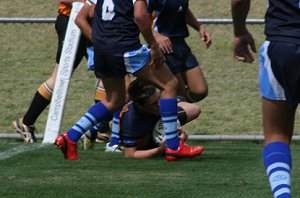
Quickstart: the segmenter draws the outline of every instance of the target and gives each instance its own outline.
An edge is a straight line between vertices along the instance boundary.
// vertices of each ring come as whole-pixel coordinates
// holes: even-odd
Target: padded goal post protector
[[[72,10],[70,15],[65,37],[61,55],[55,84],[51,101],[50,106],[43,142],[41,143],[54,143],[55,139],[58,135],[60,131],[66,99],[72,71],[79,42],[81,32],[75,23],[75,19],[80,10],[84,4],[80,2],[74,2],[72,5]]]

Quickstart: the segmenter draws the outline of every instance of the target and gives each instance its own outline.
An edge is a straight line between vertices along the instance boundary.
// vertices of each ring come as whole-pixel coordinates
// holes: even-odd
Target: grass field
[[[45,146],[38,144],[24,145],[21,141],[0,140],[0,196],[5,198],[36,197],[162,197],[243,198],[260,198],[271,197],[266,175],[260,156],[262,144],[255,142],[188,142],[192,144],[203,144],[206,150],[203,155],[194,159],[187,159],[171,163],[165,161],[163,157],[144,160],[125,159],[122,155],[103,153],[103,145],[98,145],[95,151],[85,151],[79,149],[80,160],[75,162],[65,161],[61,153],[51,145]],[[257,61],[250,66],[233,60],[231,51],[232,29],[231,25],[207,25],[208,30],[213,36],[213,45],[206,51],[196,32],[191,30],[191,35],[187,40],[202,66],[209,85],[209,96],[198,104],[202,107],[202,116],[185,127],[192,134],[256,134],[262,134],[261,123],[260,100],[258,92],[257,75],[258,70]],[[11,126],[11,122],[25,113],[38,86],[47,79],[53,70],[57,41],[54,24],[0,24],[0,114],[0,133],[15,133]],[[68,98],[61,130],[66,130],[72,126],[93,102],[93,91],[95,82],[93,73],[86,70],[86,61],[84,60],[73,76],[69,91]],[[56,1],[34,0],[23,0],[18,2],[17,6],[8,1],[0,1],[0,17],[56,17]],[[190,6],[197,18],[230,18],[230,1],[210,0],[199,1],[190,0]],[[252,0],[252,7],[249,18],[262,18],[265,10],[265,1]],[[250,25],[249,29],[253,34],[258,47],[264,41],[263,25]],[[46,110],[37,121],[36,126],[39,133],[44,133],[48,110]],[[293,143],[292,148],[294,165],[300,163],[299,155],[294,155],[300,152],[299,143]],[[293,186],[300,184],[299,167],[293,166]],[[300,125],[298,112],[295,133],[299,134]],[[300,189],[296,187],[292,189],[294,195],[300,194]]]
[[[101,197],[134,197],[138,198],[147,197],[178,197],[227,198],[262,198],[271,197],[266,175],[264,171],[261,159],[261,144],[253,142],[201,142],[206,149],[202,156],[192,159],[186,159],[174,162],[166,162],[163,157],[141,160],[125,159],[122,155],[102,152],[105,148],[101,145],[97,145],[96,150],[90,151],[79,150],[80,160],[73,162],[64,160],[60,151],[50,146],[42,146],[38,144],[24,145],[17,142],[1,141],[0,148],[0,197],[10,198],[29,197]],[[299,166],[293,168],[293,185],[300,183]],[[299,145],[292,145],[293,151],[299,153],[300,149]],[[299,155],[294,155],[293,162],[299,163]],[[295,195],[300,193],[299,187],[292,190]]]

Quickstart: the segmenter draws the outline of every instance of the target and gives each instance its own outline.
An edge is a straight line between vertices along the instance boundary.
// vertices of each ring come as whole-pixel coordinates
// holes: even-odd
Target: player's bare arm
[[[208,31],[207,33],[205,26],[201,22],[197,21],[196,17],[194,15],[190,9],[188,8],[186,12],[185,19],[186,17],[186,23],[194,29],[199,32],[200,37],[204,42],[207,49],[210,46],[212,42],[212,39],[209,33]]]
[[[78,14],[75,20],[76,25],[80,28],[83,34],[90,40],[92,40],[92,28],[89,22],[89,12],[91,5],[90,5],[86,3],[84,5]]]
[[[256,49],[254,40],[252,36],[247,29],[245,22],[247,17],[250,6],[250,0],[232,0],[231,3],[232,7],[232,11],[233,25],[234,31],[233,50],[234,56],[237,60],[242,61],[248,63],[252,63],[254,60],[253,56],[250,50],[250,48],[252,52],[256,52]]]
[[[147,12],[147,3],[143,0],[139,0],[135,2],[134,7],[134,13],[135,21],[141,33],[148,44],[149,47],[151,51],[151,55],[152,59],[150,64],[153,66],[157,67],[163,64],[164,60],[163,54],[159,48],[159,46],[154,37],[152,32],[151,25],[151,20]]]
[[[141,159],[145,158],[149,158],[161,155],[165,152],[165,149],[166,145],[164,141],[159,147],[151,149],[145,150],[137,150],[137,147],[126,147],[124,150],[124,155],[125,157]]]

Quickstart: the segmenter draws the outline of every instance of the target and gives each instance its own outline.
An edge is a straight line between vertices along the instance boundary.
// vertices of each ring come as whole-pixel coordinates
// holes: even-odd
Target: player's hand
[[[237,60],[248,63],[252,63],[254,62],[254,58],[250,50],[251,49],[252,52],[256,53],[255,41],[254,40],[251,34],[247,31],[244,34],[237,36],[234,37],[233,44],[233,50],[234,56]],[[250,46],[250,49],[249,48]]]
[[[163,53],[172,53],[173,51],[173,49],[171,48],[173,48],[171,40],[169,39],[170,38],[161,34],[157,33],[155,37],[155,38],[159,45],[159,47]]]
[[[200,37],[204,42],[207,49],[212,43],[212,40],[210,35],[206,30],[205,26],[202,24],[201,24],[199,28],[199,33]]]
[[[151,57],[150,66],[157,67],[162,66],[165,61],[164,55],[163,54],[158,45],[153,45],[155,46],[151,46],[150,49]]]

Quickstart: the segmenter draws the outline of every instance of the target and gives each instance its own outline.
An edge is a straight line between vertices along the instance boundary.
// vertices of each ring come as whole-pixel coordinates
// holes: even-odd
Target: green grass
[[[80,160],[75,162],[65,161],[60,151],[50,146],[43,147],[38,144],[25,145],[21,142],[8,141],[0,141],[0,197],[126,197],[163,197],[246,198],[271,197],[266,175],[261,159],[261,144],[252,142],[201,142],[206,149],[203,155],[194,159],[186,159],[172,163],[166,162],[163,157],[144,160],[126,159],[121,155],[112,154],[103,152],[103,145],[97,146],[95,151],[84,151],[79,149]],[[185,127],[191,134],[262,134],[261,123],[261,106],[258,91],[257,74],[258,70],[257,61],[251,65],[240,63],[232,58],[231,44],[232,38],[232,25],[206,25],[207,29],[213,36],[213,45],[206,51],[197,33],[191,29],[190,36],[187,40],[203,68],[209,87],[209,96],[199,103],[203,112],[199,118]],[[54,66],[57,41],[54,24],[0,24],[0,102],[0,133],[14,133],[10,123],[25,113],[38,86],[50,76]],[[70,87],[62,126],[62,130],[66,130],[74,124],[93,102],[94,77],[92,72],[87,72],[84,61],[74,74]],[[56,17],[57,1],[33,0],[24,0],[19,2],[17,6],[8,1],[1,2],[0,11],[0,17]],[[197,18],[230,18],[230,1],[210,0],[202,1],[190,1],[190,6]],[[266,5],[266,1],[252,0],[252,7],[249,18],[263,18]],[[252,25],[248,27],[253,34],[258,47],[264,41],[263,25]],[[35,123],[39,134],[44,132],[48,111],[47,109]],[[299,167],[293,166],[293,186],[300,183],[298,173]],[[292,153],[299,153],[300,149],[299,144],[292,144]],[[293,164],[300,164],[299,155],[293,154]],[[299,134],[300,122],[296,121],[295,132]],[[300,194],[299,188],[293,188],[293,195]]]
[[[271,197],[266,175],[261,160],[261,144],[253,142],[201,142],[206,149],[202,156],[192,159],[185,159],[174,162],[168,162],[162,157],[141,160],[124,158],[121,154],[105,153],[103,145],[97,145],[94,151],[86,151],[79,149],[80,161],[68,161],[63,158],[60,151],[51,146],[40,147],[40,144],[21,145],[17,142],[7,141],[1,141],[0,148],[0,182],[0,197],[98,197],[178,197],[229,198],[246,198]],[[299,184],[298,167],[293,168],[293,185]],[[8,158],[2,157],[24,149],[30,150]],[[293,152],[300,152],[299,144],[292,146]],[[299,163],[300,157],[294,154],[293,163]],[[293,194],[300,194],[299,188],[293,188]]]

